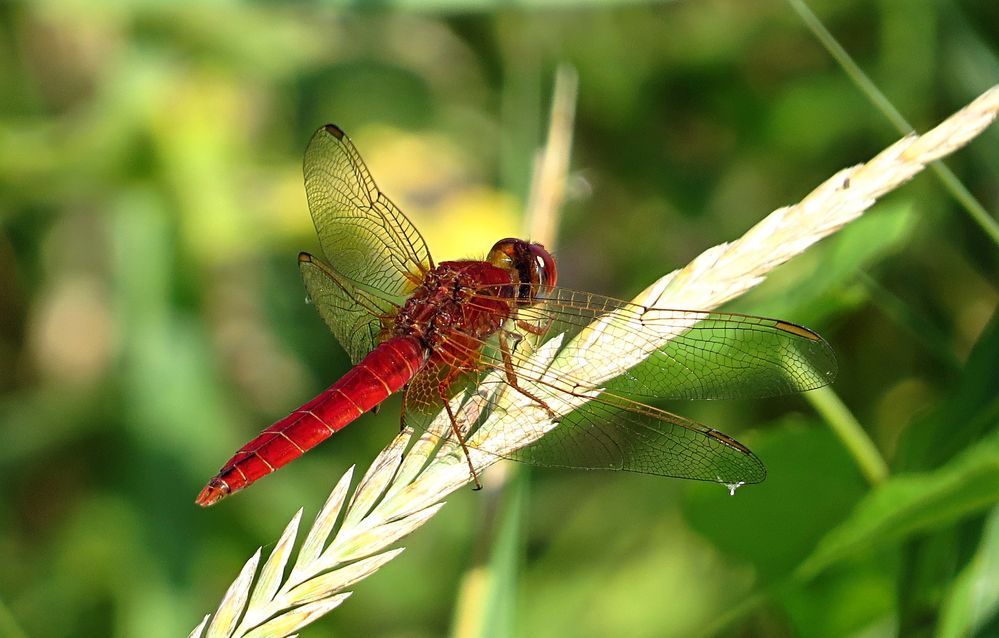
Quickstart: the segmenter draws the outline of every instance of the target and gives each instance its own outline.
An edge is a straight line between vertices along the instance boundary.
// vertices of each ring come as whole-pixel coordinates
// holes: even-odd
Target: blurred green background
[[[900,136],[825,51],[788,3],[778,0],[712,0],[678,3],[440,0],[378,3],[377,12],[346,4],[49,1],[0,4],[0,636],[182,636],[215,607],[244,560],[261,544],[273,543],[293,512],[304,505],[308,521],[348,465],[365,466],[398,429],[398,400],[244,494],[206,511],[192,503],[199,489],[239,445],[332,382],[349,363],[303,295],[295,253],[318,250],[302,187],[300,158],[312,130],[331,120],[351,134],[380,185],[422,230],[437,260],[481,255],[500,237],[520,234],[532,158],[544,135],[554,68],[564,61],[578,70],[579,92],[571,174],[557,242],[561,284],[627,298],[713,244],[736,238],[775,207],[794,202],[839,168],[866,160]],[[500,563],[501,585],[483,636],[996,636],[999,595],[999,251],[928,172],[888,197],[857,223],[795,260],[730,308],[781,317],[818,329],[836,348],[842,372],[833,389],[869,434],[890,467],[890,478],[874,487],[810,403],[802,397],[668,406],[740,438],[768,464],[770,478],[731,497],[719,486],[619,474],[534,471],[504,499],[460,490],[439,516],[405,542],[406,553],[356,588],[353,598],[301,635],[442,636],[469,619],[459,596],[465,574],[476,565]],[[919,131],[934,125],[999,79],[999,6],[991,0],[815,0],[812,10]],[[947,162],[989,212],[999,210],[999,128],[994,127]]]

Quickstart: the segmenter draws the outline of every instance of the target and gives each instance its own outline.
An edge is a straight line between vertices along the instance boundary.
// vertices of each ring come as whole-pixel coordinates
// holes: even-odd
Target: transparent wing
[[[811,330],[782,320],[740,314],[647,307],[593,294],[557,288],[543,303],[517,310],[518,322],[545,328],[545,339],[564,334],[558,375],[569,387],[601,385],[626,396],[668,399],[724,399],[774,396],[810,390],[829,384],[835,378],[837,367],[834,353],[828,343]]]
[[[748,448],[717,430],[637,401],[635,397],[699,399],[768,396],[812,389],[829,383],[835,377],[836,361],[828,344],[812,331],[783,321],[739,314],[649,308],[593,294],[556,289],[543,304],[518,309],[498,338],[477,341],[459,330],[442,338],[438,347],[464,353],[457,362],[465,369],[456,379],[473,379],[482,387],[492,387],[480,429],[468,438],[468,444],[481,452],[542,466],[594,469],[613,469],[730,484],[762,482],[766,468]],[[427,408],[435,399],[436,383],[443,376],[438,372],[431,382],[417,386],[414,403]],[[476,310],[488,313],[490,295],[478,291]],[[449,392],[475,399],[464,380]],[[551,347],[551,357],[539,359],[534,354]],[[490,419],[498,419],[497,432],[488,432]]]
[[[475,422],[468,425],[466,443],[473,451],[545,467],[618,470],[735,485],[762,482],[767,474],[764,465],[747,447],[719,431],[671,413],[598,388],[584,387],[553,372],[559,358],[551,365],[534,364],[528,356],[508,367],[498,346],[481,341],[477,358],[468,355],[463,373],[456,376],[450,366],[428,367],[414,379],[407,406],[407,424],[422,430],[433,424],[436,434],[451,439],[450,430],[432,415],[443,406],[436,387],[441,379],[455,379],[448,396],[464,396],[463,408],[454,407],[461,423],[465,406],[470,408],[484,398],[485,405],[473,411]],[[455,334],[441,340],[442,347],[468,344],[467,335]]]
[[[299,255],[300,270],[310,300],[334,335],[349,355],[352,363],[356,364],[374,348],[380,340],[387,321],[399,309],[394,303],[356,287],[347,279],[338,275],[330,266],[314,256],[304,252]]]
[[[560,419],[558,423],[534,443],[504,455],[508,458],[540,466],[585,469],[610,469],[696,480],[711,481],[730,485],[760,483],[766,478],[766,467],[749,449],[734,439],[716,430],[663,410],[629,401],[605,391]],[[529,416],[523,407],[509,410],[508,419],[522,422]],[[557,402],[558,396],[554,390],[536,392],[544,402]]]
[[[322,249],[333,270],[356,286],[397,298],[405,297],[433,266],[429,252],[421,235],[401,211],[379,190],[350,139],[335,125],[329,124],[319,129],[312,138],[305,153],[304,164],[305,186],[310,209]]]

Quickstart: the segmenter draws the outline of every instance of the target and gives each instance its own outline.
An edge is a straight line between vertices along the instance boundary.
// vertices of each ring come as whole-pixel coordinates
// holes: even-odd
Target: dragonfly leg
[[[537,336],[542,336],[547,333],[553,323],[553,318],[549,317],[544,325],[545,326],[536,326],[525,320],[519,319],[516,322],[517,327],[527,332]]]
[[[518,318],[515,322],[515,326],[521,330],[531,335],[538,337],[544,336],[549,330],[554,322],[553,317],[548,317],[543,326],[534,325],[529,321]],[[513,342],[513,346],[510,352],[516,352],[516,348],[524,337],[521,333],[511,331],[507,335]]]
[[[448,393],[448,382],[441,382],[438,387],[439,393],[452,426],[452,430],[458,441],[464,453],[465,457],[474,485],[474,490],[481,490],[482,486],[478,478],[477,473],[472,464],[467,446],[458,426],[456,418],[451,408]]]
[[[501,354],[504,365],[504,371],[506,378],[508,384],[523,395],[536,403],[546,410],[550,419],[557,424],[559,417],[543,399],[519,385],[517,381],[517,376],[513,364],[510,348],[505,333],[501,330],[499,333],[499,341]]]
[[[516,353],[517,348],[524,339],[524,335],[518,332],[509,331],[505,333],[506,337],[509,341],[508,346],[511,353]]]

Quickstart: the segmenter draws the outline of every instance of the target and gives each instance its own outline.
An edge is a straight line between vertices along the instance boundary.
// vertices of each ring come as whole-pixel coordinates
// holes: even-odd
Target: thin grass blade
[[[289,579],[289,585],[294,586],[304,578],[305,567],[316,561],[322,552],[343,507],[355,466],[351,466],[344,474],[335,486],[320,512],[316,516],[314,523],[304,541]]]
[[[232,635],[237,623],[245,608],[248,598],[250,587],[260,559],[262,548],[258,548],[254,554],[244,565],[236,580],[232,583],[224,596],[214,616],[206,634],[206,638],[228,638]]]
[[[377,501],[383,496],[386,488],[391,482],[402,462],[404,452],[408,441],[408,437],[397,436],[392,441],[376,458],[357,486],[351,499],[349,507],[343,523],[345,527],[354,526],[361,519],[368,514]]]
[[[244,638],[290,638],[292,633],[313,622],[338,606],[352,594],[347,592],[322,601],[306,604],[273,619],[246,634]]]
[[[296,537],[303,510],[299,509],[293,518],[286,527],[283,533],[262,569],[247,605],[247,611],[241,623],[238,631],[243,631],[260,623],[269,616],[268,610],[282,581],[293,543]]]
[[[295,599],[304,602],[311,602],[328,597],[332,594],[343,590],[372,574],[385,564],[403,552],[405,548],[396,548],[377,555],[360,560],[341,568],[323,574],[304,583],[293,589],[290,593]]]
[[[193,629],[187,638],[201,638],[204,630],[208,622],[211,617],[211,614],[206,614],[203,619],[201,623]]]
[[[360,559],[368,556],[404,537],[422,525],[433,516],[443,505],[442,503],[427,508],[403,519],[388,522],[359,533],[342,545],[332,545],[327,551],[330,558],[335,558],[337,564]]]

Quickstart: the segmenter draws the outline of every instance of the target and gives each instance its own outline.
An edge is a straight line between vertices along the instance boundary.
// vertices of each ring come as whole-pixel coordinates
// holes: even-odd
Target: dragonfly
[[[326,390],[262,432],[235,453],[198,495],[196,503],[208,507],[294,460],[400,391],[402,396],[402,425],[424,431],[443,414],[451,425],[442,432],[461,447],[472,482],[480,486],[470,449],[545,467],[618,470],[715,482],[733,486],[764,481],[766,467],[747,447],[722,432],[654,406],[656,400],[764,397],[806,391],[832,382],[837,366],[830,345],[813,331],[790,322],[742,314],[651,307],[559,287],[555,258],[539,243],[509,237],[496,242],[483,260],[434,261],[418,228],[380,191],[351,140],[340,128],[329,123],[313,135],[304,156],[304,181],[309,206],[324,257],[301,252],[298,261],[308,296],[354,366]],[[460,407],[463,399],[480,403],[479,416],[503,409],[505,438],[531,441],[518,449],[477,448]],[[546,343],[555,343],[558,360],[572,363],[555,367],[530,355]],[[612,343],[611,356],[595,357],[588,347],[597,332]],[[488,380],[495,390],[485,393],[476,390]]]

